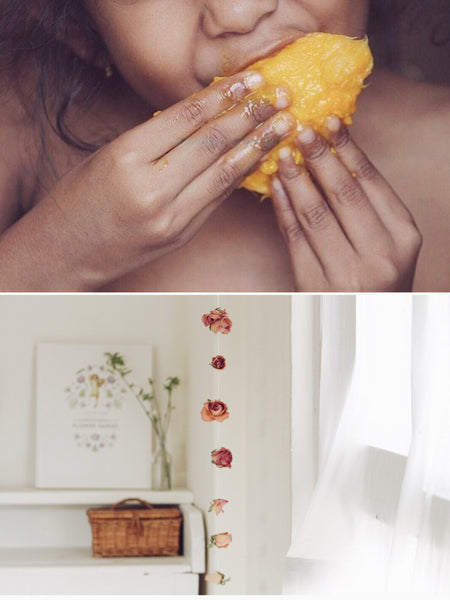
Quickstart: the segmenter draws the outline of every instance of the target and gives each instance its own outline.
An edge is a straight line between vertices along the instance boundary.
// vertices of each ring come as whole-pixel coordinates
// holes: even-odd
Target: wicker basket
[[[117,503],[111,507],[103,508],[92,508],[87,511],[92,530],[93,541],[92,545],[94,557],[152,556],[177,556],[180,552],[180,533],[182,518],[178,508],[169,506],[156,508],[141,499],[129,498]],[[124,506],[129,502],[139,502],[142,506]]]

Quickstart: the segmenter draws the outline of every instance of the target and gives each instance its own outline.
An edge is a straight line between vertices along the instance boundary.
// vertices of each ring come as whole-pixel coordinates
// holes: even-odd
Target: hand
[[[297,137],[297,144],[305,159],[305,167],[296,165],[290,153],[283,149],[278,174],[272,181],[272,199],[279,226],[289,250],[298,291],[328,292],[401,291],[411,290],[417,258],[421,245],[421,236],[410,213],[389,185],[351,138],[347,129],[335,115],[328,118],[331,147],[320,135],[308,128],[301,130]]]
[[[164,111],[147,122],[125,133],[90,157],[59,181],[46,201],[56,204],[66,225],[62,234],[75,264],[65,266],[80,275],[85,289],[93,289],[185,244],[219,205],[258,164],[262,157],[284,137],[295,129],[295,121],[289,113],[281,111],[289,105],[287,93],[280,89],[274,96],[274,104],[252,98],[250,93],[265,82],[257,73],[243,73],[219,82]]]

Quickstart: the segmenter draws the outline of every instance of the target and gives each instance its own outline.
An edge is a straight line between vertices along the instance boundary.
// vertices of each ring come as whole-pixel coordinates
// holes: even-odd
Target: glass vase
[[[170,490],[172,487],[172,459],[171,454],[167,451],[165,439],[157,439],[157,447],[152,457],[152,490]]]

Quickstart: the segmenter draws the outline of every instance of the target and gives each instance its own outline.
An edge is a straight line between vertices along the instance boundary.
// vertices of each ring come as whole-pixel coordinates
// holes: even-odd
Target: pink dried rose
[[[201,416],[203,421],[208,422],[217,421],[222,422],[230,417],[227,406],[223,401],[219,400],[209,400],[205,402],[201,411]]]
[[[214,546],[220,549],[224,549],[228,547],[232,540],[232,536],[228,532],[226,533],[222,533],[214,535],[213,534],[210,538],[209,547],[213,547]]]
[[[225,574],[218,572],[214,573],[205,575],[205,581],[219,585],[224,585],[231,580],[229,579],[231,578],[225,578]]]
[[[211,328],[209,329],[215,333],[219,333],[228,334],[231,330],[232,322],[227,313],[226,310],[219,307],[202,316],[202,321],[205,326]]]
[[[219,355],[218,356],[212,357],[212,360],[210,364],[214,369],[216,369],[220,370],[225,368],[226,364],[226,360],[223,356]]]
[[[230,333],[232,325],[232,320],[228,317],[224,316],[219,320],[213,323],[210,328],[212,332],[216,334],[219,333],[226,334]]]
[[[210,313],[202,315],[202,320],[203,324],[207,327],[209,327],[214,323],[219,320],[228,313],[225,312],[227,311],[220,308],[216,308],[218,309],[211,310]]]
[[[224,513],[223,507],[228,503],[228,500],[222,499],[215,499],[211,501],[211,503],[210,507],[208,511],[209,512],[215,511],[216,515],[219,515],[220,513]]]
[[[220,468],[231,468],[231,463],[233,458],[231,451],[223,447],[219,448],[221,449],[217,449],[211,452],[212,462],[215,465]]]

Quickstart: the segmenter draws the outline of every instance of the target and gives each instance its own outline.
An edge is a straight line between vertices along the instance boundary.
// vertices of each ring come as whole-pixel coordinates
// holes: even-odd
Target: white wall
[[[320,377],[320,297],[316,296],[298,295],[292,299],[292,379],[292,410],[291,417],[293,425],[292,430],[292,494],[296,501],[292,508],[292,531],[299,527],[305,516],[317,480],[318,434],[319,383]]]
[[[183,297],[175,296],[18,296],[0,296],[0,487],[34,486],[34,447],[35,443],[34,420],[35,414],[34,377],[35,346],[39,342],[96,343],[151,343],[154,347],[154,379],[160,383],[169,375],[179,375],[182,380],[186,381],[184,330],[182,311]],[[185,462],[185,432],[186,384],[176,392],[175,401],[177,405],[172,426],[172,446],[175,468],[174,486],[181,487],[186,485]]]
[[[176,487],[188,486],[194,493],[196,503],[204,512],[209,535],[229,530],[233,537],[233,544],[226,550],[208,550],[209,571],[220,570],[233,578],[225,587],[208,586],[208,593],[239,594],[276,594],[281,592],[282,563],[289,544],[290,526],[290,296],[224,296],[218,301],[216,296],[0,296],[0,487],[25,487],[34,485],[34,349],[37,342],[112,343],[152,343],[154,347],[154,377],[160,384],[167,375],[179,375],[184,383],[174,398],[176,404],[170,442],[174,458]],[[228,310],[233,320],[233,330],[229,336],[214,336],[201,322],[202,314],[217,306],[219,301]],[[223,424],[203,423],[199,412],[207,399],[217,397],[218,393],[231,409],[231,418]],[[219,470],[210,463],[210,452],[220,445],[228,446],[234,454],[233,468]],[[207,512],[211,499],[218,497],[230,499],[225,515],[219,517]],[[218,349],[228,360],[227,368],[218,374],[208,364]],[[57,535],[64,543],[63,521]]]
[[[230,501],[223,515],[206,514],[208,535],[227,531],[233,534],[233,544],[226,550],[211,549],[208,553],[209,572],[220,571],[233,579],[226,587],[207,586],[208,592],[218,594],[281,594],[283,563],[290,539],[290,296],[220,296],[205,296],[189,298],[188,336],[192,350],[189,354],[189,372],[196,375],[189,380],[188,428],[190,439],[197,442],[188,444],[188,482],[201,508],[207,512],[211,498],[224,498]],[[233,321],[233,331],[227,336],[220,336],[220,351],[230,361],[221,376],[221,398],[230,406],[231,419],[219,425],[203,423],[199,417],[201,406],[216,388],[214,374],[208,364],[216,348],[216,337],[199,323],[201,315],[219,304],[227,309]],[[209,464],[209,452],[220,444],[232,450],[234,457],[232,471],[218,470]]]
[[[249,297],[247,305],[247,403],[247,472],[246,476],[247,486],[247,594],[281,594],[284,558],[290,542],[291,489],[290,484],[291,463],[290,458],[291,434],[291,360],[290,351],[291,329],[291,297]]]

